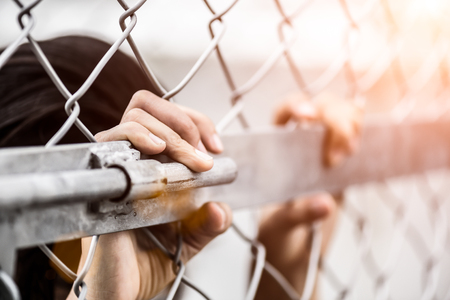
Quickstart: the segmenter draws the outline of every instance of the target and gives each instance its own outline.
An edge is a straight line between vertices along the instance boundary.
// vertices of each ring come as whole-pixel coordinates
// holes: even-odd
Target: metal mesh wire
[[[369,299],[399,299],[403,298],[426,299],[448,299],[448,284],[445,279],[446,267],[448,263],[447,246],[448,226],[447,222],[448,210],[445,190],[449,180],[448,172],[443,171],[401,180],[379,183],[356,188],[349,192],[345,207],[342,211],[343,224],[347,231],[346,245],[347,257],[334,266],[329,261],[338,262],[331,257],[343,250],[338,250],[342,245],[332,248],[327,258],[323,258],[321,273],[323,285],[328,285],[334,298],[347,298],[364,287]],[[342,269],[344,263],[346,268]]]
[[[322,59],[321,67],[315,67],[312,73],[301,50],[313,35],[304,36],[305,16],[319,0],[306,0],[296,4],[274,0],[273,7],[279,15],[277,26],[279,40],[272,53],[246,81],[237,80],[228,63],[220,42],[226,37],[227,14],[237,7],[238,0],[229,1],[225,8],[218,10],[207,0],[203,0],[211,15],[208,25],[211,41],[192,67],[178,84],[166,90],[144,59],[131,35],[137,23],[136,13],[147,0],[139,0],[130,5],[124,0],[117,0],[124,10],[119,19],[122,32],[80,88],[72,95],[61,81],[32,35],[34,25],[33,10],[46,0],[35,0],[25,5],[20,0],[13,0],[21,10],[18,16],[21,32],[0,56],[0,69],[23,42],[28,40],[34,53],[66,101],[67,120],[57,133],[47,142],[46,147],[55,146],[74,124],[90,141],[95,142],[93,135],[78,118],[81,108],[78,101],[88,89],[111,57],[126,40],[140,65],[163,99],[172,99],[188,85],[209,58],[215,55],[231,92],[231,108],[216,125],[220,133],[238,119],[244,128],[252,125],[243,115],[247,93],[266,88],[259,85],[279,64],[287,64],[297,88],[312,98],[326,90],[333,89],[353,102],[370,110],[387,112],[399,122],[424,111],[437,120],[448,110],[449,80],[449,36],[445,18],[450,6],[443,0],[426,1],[422,0],[408,1],[371,0],[363,1],[338,0],[325,2],[331,7],[327,14],[337,20],[342,44],[332,50],[331,60]],[[264,264],[265,252],[261,244],[248,238],[234,225],[236,231],[257,250],[255,270],[245,299],[253,299],[264,267],[283,286],[291,298],[310,299],[318,281],[320,294],[325,298],[345,299],[362,294],[367,299],[450,299],[445,267],[449,261],[447,250],[447,227],[448,203],[446,199],[450,176],[444,171],[403,179],[349,188],[346,193],[346,199],[331,247],[325,256],[321,255],[321,232],[319,223],[313,224],[314,235],[305,287],[302,295],[298,296],[270,264]],[[179,259],[179,252],[182,246],[180,241],[174,254],[159,246],[173,261],[177,277],[167,297],[172,298],[181,282],[197,290],[204,298],[210,299],[183,275],[185,268]],[[88,261],[79,275],[67,274],[75,280],[74,290],[80,299],[85,299],[86,287],[82,280],[88,271],[98,237],[94,237]],[[387,97],[390,102],[381,109],[373,103],[381,86],[391,92]],[[425,38],[428,43],[416,57],[409,57],[412,41]],[[45,253],[60,266],[47,247],[41,246]]]

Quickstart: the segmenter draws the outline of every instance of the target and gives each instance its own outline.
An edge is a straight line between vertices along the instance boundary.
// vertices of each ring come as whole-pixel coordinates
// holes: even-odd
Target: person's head
[[[64,108],[65,99],[45,71],[34,54],[29,44],[23,44],[0,71],[0,147],[39,145],[45,144],[56,132],[67,118]],[[81,109],[80,120],[94,133],[110,128],[118,124],[131,96],[139,89],[154,90],[135,60],[121,52],[116,52],[89,89],[79,101]],[[100,60],[110,47],[107,43],[89,37],[67,36],[39,43],[46,56],[58,75],[71,93],[75,93],[85,81]],[[73,143],[88,142],[84,135],[74,126],[62,140],[61,143]]]
[[[0,147],[43,145],[48,142],[66,120],[67,116],[64,107],[66,101],[41,65],[28,44],[23,44],[14,54],[0,71]],[[132,95],[140,89],[152,90],[152,86],[136,62],[124,53],[116,52],[89,89],[80,100],[81,113],[79,117],[93,134],[117,125]],[[58,75],[71,93],[76,92],[88,77],[97,64],[110,47],[107,43],[91,38],[76,36],[68,36],[38,43]],[[50,266],[47,258],[39,248],[29,248],[18,251],[18,256],[15,277],[23,299],[53,299],[56,284],[63,294],[67,295],[71,285],[59,280],[55,283],[55,272]],[[89,141],[74,125],[60,143],[83,143]],[[73,255],[77,262],[79,257]],[[79,251],[81,252],[81,247],[78,242]]]

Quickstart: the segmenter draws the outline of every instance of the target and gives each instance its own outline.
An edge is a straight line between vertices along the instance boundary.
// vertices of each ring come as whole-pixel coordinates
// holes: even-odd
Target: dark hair
[[[28,44],[23,44],[8,62],[0,71],[0,147],[11,146],[41,145],[46,143],[60,127],[67,118],[64,108],[65,100],[36,58]],[[133,93],[141,89],[153,90],[152,86],[138,65],[133,59],[121,52],[116,52],[87,92],[79,101],[81,108],[80,119],[94,134],[98,132],[117,125],[124,110]],[[70,92],[74,93],[84,82],[111,45],[92,38],[76,36],[68,36],[42,42],[40,46],[57,73]],[[72,143],[87,142],[87,138],[74,126],[60,143]]]
[[[61,126],[67,118],[64,108],[65,100],[36,58],[28,44],[23,44],[0,71],[0,147],[39,145],[45,144]],[[133,59],[121,52],[116,52],[107,64],[90,88],[80,100],[81,112],[79,118],[94,134],[117,125],[132,95],[139,89],[154,90],[137,63]],[[97,64],[110,47],[107,43],[92,38],[76,36],[67,36],[46,41],[39,43],[43,51],[57,73],[70,92],[74,93],[84,82]],[[55,286],[58,286],[59,294],[64,298],[68,295],[71,285],[64,283],[50,267],[47,257],[37,248],[19,250],[15,278],[23,299],[55,299]],[[89,142],[74,125],[60,143],[72,143]]]

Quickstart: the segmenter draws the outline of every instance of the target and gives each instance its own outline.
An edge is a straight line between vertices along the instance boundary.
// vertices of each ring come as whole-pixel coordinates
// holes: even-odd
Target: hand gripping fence
[[[346,98],[363,108],[368,103],[371,91],[391,72],[393,85],[396,90],[395,105],[382,127],[376,122],[368,122],[363,134],[361,152],[340,170],[323,171],[318,165],[302,165],[304,173],[318,177],[314,180],[298,179],[294,190],[278,196],[282,202],[298,194],[326,190],[332,192],[345,191],[346,200],[340,212],[343,224],[347,226],[347,236],[339,230],[328,254],[324,255],[323,223],[317,222],[310,227],[311,242],[306,277],[301,294],[265,258],[265,247],[258,241],[246,236],[235,223],[232,229],[251,247],[255,262],[245,299],[254,299],[261,276],[265,271],[278,283],[290,299],[313,299],[318,290],[326,298],[346,299],[358,295],[361,277],[367,281],[363,295],[372,294],[372,299],[402,299],[395,287],[406,248],[419,263],[420,283],[414,299],[450,299],[450,289],[445,277],[445,264],[448,259],[448,174],[443,171],[437,174],[423,172],[430,169],[449,168],[450,145],[444,139],[449,133],[445,116],[448,111],[449,81],[449,33],[441,26],[434,35],[432,48],[411,73],[403,63],[403,53],[418,16],[403,25],[389,0],[368,0],[358,6],[347,0],[329,1],[337,5],[347,24],[343,31],[343,43],[332,60],[315,76],[308,75],[294,50],[298,44],[300,32],[297,23],[317,4],[318,0],[304,0],[288,11],[283,1],[274,0],[273,8],[279,15],[277,30],[279,40],[272,53],[244,83],[238,84],[228,64],[221,44],[226,34],[226,18],[230,11],[237,9],[238,0],[230,1],[223,11],[217,12],[208,0],[203,1],[212,16],[208,24],[211,40],[206,48],[180,82],[171,89],[164,88],[130,34],[137,24],[137,12],[147,0],[136,1],[131,7],[123,0],[117,0],[124,11],[119,18],[121,33],[77,91],[72,94],[63,83],[32,34],[35,23],[32,11],[45,0],[35,0],[25,6],[20,0],[12,0],[20,9],[18,20],[21,30],[19,36],[0,54],[0,72],[24,41],[28,42],[35,56],[65,100],[65,110],[68,116],[64,124],[42,149],[11,151],[5,150],[0,156],[0,164],[21,157],[34,157],[50,163],[53,155],[65,154],[67,166],[58,176],[73,184],[73,195],[37,189],[25,196],[13,187],[33,184],[44,178],[53,179],[52,174],[25,175],[18,172],[16,177],[9,179],[7,170],[0,172],[0,185],[4,194],[0,198],[0,207],[7,212],[39,204],[63,204],[68,199],[74,203],[126,198],[130,201],[147,198],[158,199],[161,192],[181,193],[189,189],[229,183],[236,178],[236,168],[245,175],[244,164],[236,153],[243,149],[248,151],[268,140],[282,144],[289,140],[295,140],[284,160],[289,158],[295,162],[305,162],[293,158],[301,146],[311,147],[318,153],[324,133],[287,131],[259,134],[251,132],[251,122],[244,117],[245,102],[251,92],[261,87],[261,83],[284,59],[297,88],[314,101],[317,95],[343,80]],[[170,101],[187,86],[214,52],[229,88],[231,108],[217,124],[216,129],[220,134],[237,119],[249,135],[223,136],[225,145],[234,161],[226,158],[217,159],[213,170],[197,175],[178,163],[161,163],[145,159],[136,161],[139,153],[123,142],[92,145],[56,146],[74,124],[90,142],[95,143],[95,137],[79,119],[81,108],[78,103],[125,39],[145,74],[156,89],[159,96]],[[78,212],[66,221],[93,237],[86,262],[79,274],[72,273],[45,244],[53,241],[62,234],[71,234],[70,238],[81,238],[82,234],[57,229],[47,236],[18,238],[8,231],[4,218],[0,219],[1,250],[14,252],[16,248],[37,245],[74,282],[73,289],[79,299],[85,299],[88,288],[83,280],[88,273],[100,234],[131,229],[179,220],[190,204],[174,212],[162,205],[158,217],[145,223],[128,219],[127,225],[108,225],[97,230],[90,230],[101,223],[97,220],[89,221],[84,212]],[[233,184],[236,192],[221,186],[212,188],[205,194],[195,189],[194,196],[217,200],[228,199],[232,208],[258,205],[275,201],[267,189],[265,194],[251,193],[257,179],[240,175]],[[183,246],[178,222],[177,248],[173,254],[153,235],[150,228],[145,229],[146,236],[173,262],[173,271],[176,277],[167,294],[167,299],[173,299],[182,282],[207,300],[213,298],[185,275],[186,267],[179,258]],[[381,19],[384,23],[385,47],[361,70],[356,58],[361,50],[366,26]],[[11,278],[12,266],[8,261],[14,254],[2,254],[0,261],[0,298],[21,299],[18,290]],[[107,212],[139,217],[136,211],[130,214],[126,204],[106,202],[89,213]],[[75,161],[87,153],[99,160],[101,168],[90,170],[72,170]],[[339,237],[354,244],[351,259],[333,259],[333,253],[339,253]],[[370,159],[377,156],[377,146],[385,142],[385,152],[404,152],[404,159],[382,158],[375,162]],[[409,202],[419,204],[429,219],[427,232],[416,223],[417,212]],[[387,235],[380,235],[380,224],[376,222],[377,216],[392,225]],[[414,15],[414,9],[424,1],[416,0],[405,6],[403,15]],[[416,124],[412,115],[423,109],[427,121]],[[388,178],[409,175],[402,183],[394,182]],[[417,103],[423,93],[435,101]],[[448,10],[445,1],[436,1],[432,4]],[[437,88],[430,92],[429,85],[437,82]],[[238,143],[243,145],[234,152],[232,145]],[[319,157],[305,152],[306,159]],[[86,169],[93,167],[86,162]],[[26,222],[18,218],[20,225]],[[86,185],[89,180],[96,183]]]

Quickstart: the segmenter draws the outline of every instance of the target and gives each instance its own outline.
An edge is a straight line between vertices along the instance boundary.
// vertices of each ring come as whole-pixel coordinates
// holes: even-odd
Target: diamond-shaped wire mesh
[[[94,137],[78,118],[83,108],[78,102],[116,51],[127,42],[130,47],[125,50],[134,55],[162,98],[173,100],[177,94],[179,102],[188,104],[201,90],[204,98],[191,106],[208,109],[220,132],[239,121],[243,127],[256,127],[262,124],[260,115],[267,116],[274,101],[289,90],[300,90],[312,98],[325,91],[330,91],[348,99],[372,112],[389,114],[398,122],[423,114],[437,119],[448,111],[449,79],[449,23],[446,17],[450,7],[444,0],[424,0],[402,1],[378,0],[354,1],[347,0],[259,1],[234,0],[221,3],[204,0],[201,19],[186,18],[182,20],[195,38],[200,37],[199,29],[210,33],[209,42],[202,36],[194,46],[182,45],[185,57],[195,57],[187,67],[180,62],[169,64],[161,51],[154,54],[143,37],[150,28],[141,28],[135,43],[130,33],[138,30],[137,19],[146,19],[145,13],[155,16],[154,11],[168,19],[165,30],[153,30],[149,38],[160,38],[156,44],[163,48],[175,45],[185,32],[177,33],[177,17],[187,17],[187,13],[176,8],[188,5],[174,0],[169,4],[153,1],[118,1],[123,10],[121,15],[108,14],[106,10],[94,10],[112,5],[101,0],[92,7],[92,15],[86,14],[86,3],[80,4],[79,13],[91,19],[119,18],[121,32],[115,31],[112,46],[76,93],[70,93],[61,81],[34,38],[34,30],[41,32],[35,13],[50,0],[14,1],[0,3],[0,16],[16,9],[21,30],[10,39],[0,57],[0,68],[5,65],[21,43],[28,41],[43,67],[66,100],[67,121],[47,144],[47,148],[57,144],[72,126],[77,126],[90,142],[95,142]],[[305,288],[300,299],[310,299],[317,281],[319,295],[326,299],[336,298],[393,299],[450,299],[448,284],[447,224],[449,175],[447,170],[348,188],[331,245],[325,255],[321,257],[321,231],[319,222],[313,225],[314,236]],[[236,227],[240,235],[251,244],[256,253],[257,261],[246,299],[253,299],[264,264],[264,249],[258,242],[248,238]],[[160,246],[174,261],[178,275],[167,297],[172,298],[181,281],[196,289],[195,285],[183,276],[185,268],[177,257]],[[86,288],[82,281],[89,268],[89,262],[79,276],[65,270],[75,280],[80,299],[85,298]],[[59,9],[71,4],[42,7],[54,15],[48,18],[58,20]],[[11,26],[5,19],[2,32]],[[52,253],[43,245],[43,250],[52,258]],[[211,97],[224,101],[213,104]],[[236,67],[245,61],[247,68]],[[95,238],[92,247],[92,258],[96,242]],[[297,296],[286,286],[293,298]],[[181,54],[172,49],[169,54]],[[197,5],[192,11],[202,9]],[[267,263],[266,271],[272,270]]]

